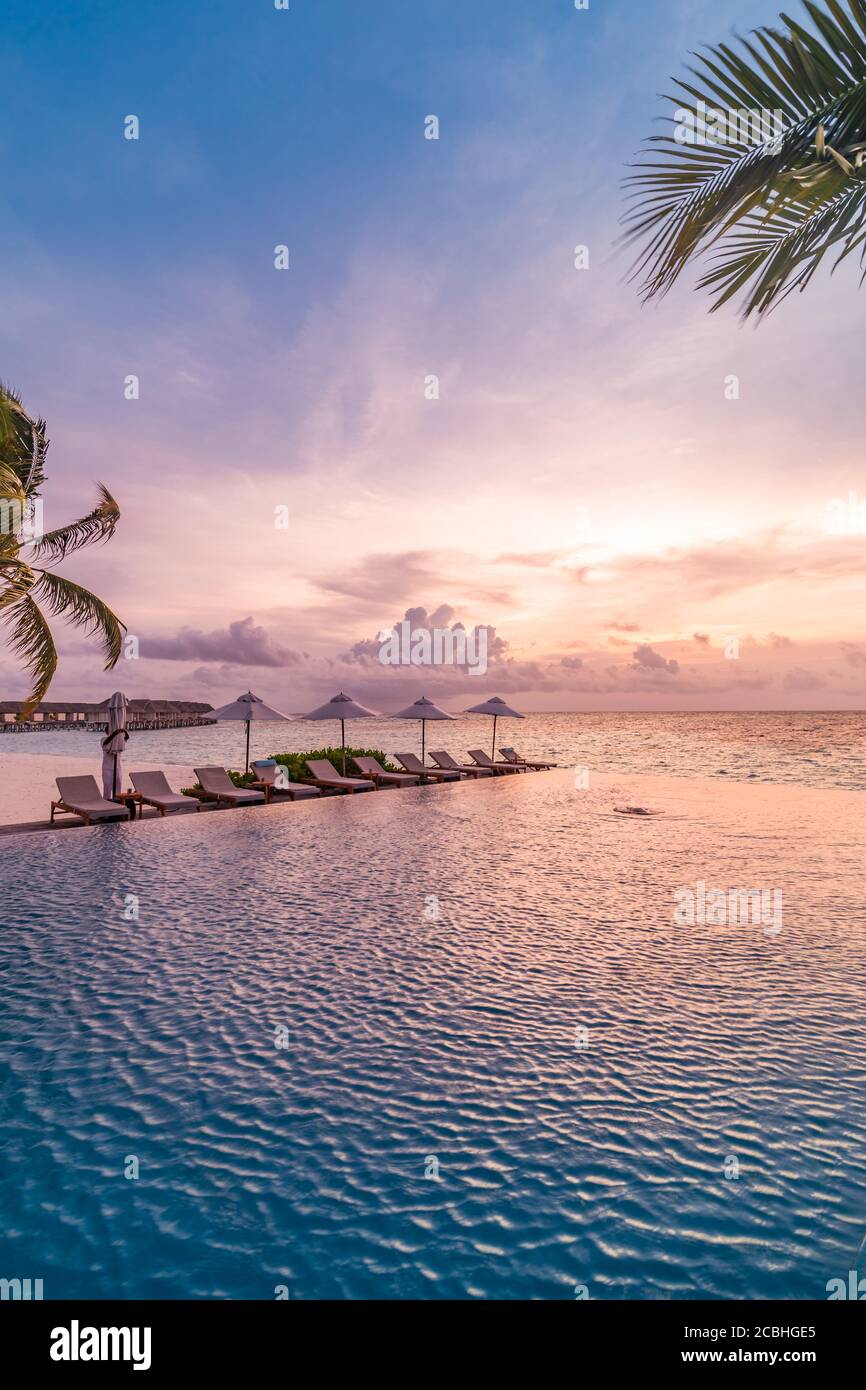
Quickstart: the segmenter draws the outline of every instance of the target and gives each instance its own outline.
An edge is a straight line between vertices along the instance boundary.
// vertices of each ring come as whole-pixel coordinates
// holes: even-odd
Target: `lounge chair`
[[[446,781],[461,781],[459,771],[444,770],[440,768],[431,768],[422,763],[416,754],[407,753],[394,755],[397,761],[410,773],[416,775],[420,778],[434,780],[441,784]]]
[[[328,789],[335,789],[343,793],[352,794],[356,792],[376,789],[376,784],[370,780],[341,776],[328,759],[318,759],[306,762],[306,766],[316,786]]]
[[[50,821],[54,824],[56,811],[62,811],[79,816],[88,826],[95,822],[117,819],[130,820],[130,812],[126,805],[119,802],[103,799],[93,775],[56,778],[56,783],[60,795],[58,800],[51,803]]]
[[[206,768],[196,768],[195,772],[204,793],[210,799],[215,799],[218,804],[223,803],[236,806],[264,803],[265,798],[263,793],[253,789],[236,787],[223,767],[208,767]]]
[[[517,764],[533,770],[549,770],[557,767],[558,765],[554,763],[528,760],[520,755],[514,748],[506,747],[501,747],[499,751],[503,756],[507,762]]]
[[[268,804],[273,800],[282,796],[288,798],[293,801],[303,799],[319,799],[322,795],[321,789],[303,783],[286,780],[278,784],[276,780],[276,764],[271,764],[261,778],[252,782],[251,786],[262,791]]]
[[[478,766],[496,775],[509,774],[516,774],[527,771],[526,767],[505,763],[496,763],[484,750],[468,750],[469,755]]]
[[[490,771],[480,768],[476,765],[459,765],[450,753],[443,751],[435,752],[431,751],[430,755],[439,767],[446,771],[475,778],[493,775]]]
[[[177,793],[172,790],[163,772],[159,771],[143,771],[130,773],[130,780],[142,803],[156,808],[162,817],[169,811],[189,809],[197,812],[201,810],[201,803],[197,798]]]
[[[407,786],[418,785],[420,776],[402,772],[391,772],[382,767],[374,757],[355,757],[353,760],[360,771],[379,785],[383,783],[398,786]]]

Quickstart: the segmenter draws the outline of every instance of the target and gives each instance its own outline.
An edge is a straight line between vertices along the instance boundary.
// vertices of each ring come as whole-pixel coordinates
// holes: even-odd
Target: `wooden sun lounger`
[[[405,772],[401,773],[388,771],[374,758],[369,756],[362,756],[353,759],[356,765],[365,776],[371,778],[377,785],[388,784],[395,786],[408,786],[419,785],[419,776]]]
[[[476,765],[459,765],[449,752],[443,751],[431,751],[430,755],[440,768],[459,775],[470,776],[474,778],[484,777],[493,775],[489,770],[483,769]]]
[[[416,775],[420,778],[434,780],[440,784],[447,781],[461,781],[459,771],[454,771],[427,767],[415,754],[407,753],[394,755],[397,761],[410,773]]]
[[[60,811],[80,816],[86,826],[107,820],[130,819],[130,812],[123,803],[103,799],[93,775],[85,776],[59,777],[56,782],[60,796],[58,800],[51,802],[50,822],[54,824],[56,811]]]
[[[256,790],[236,787],[223,767],[208,767],[194,769],[204,793],[210,799],[215,799],[218,803],[239,806],[265,803],[264,793]]]
[[[468,750],[470,756],[478,766],[496,775],[509,774],[518,774],[527,770],[527,768],[507,763],[496,763],[482,750]]]
[[[361,791],[376,790],[376,784],[371,780],[341,776],[328,759],[315,759],[305,764],[316,786],[324,788],[334,789],[347,794],[351,794]]]
[[[141,803],[156,808],[162,817],[169,811],[188,809],[197,812],[201,810],[201,803],[197,798],[174,792],[168,783],[164,773],[160,771],[141,771],[130,773],[130,779]]]
[[[548,762],[528,760],[517,753],[516,749],[509,747],[501,747],[499,751],[508,762],[534,770],[548,770],[556,768],[558,765],[554,763]]]
[[[322,792],[319,788],[303,783],[290,781],[281,785],[263,780],[258,780],[251,782],[250,786],[263,792],[267,804],[280,797],[286,797],[292,801],[306,799],[317,799],[322,796]]]

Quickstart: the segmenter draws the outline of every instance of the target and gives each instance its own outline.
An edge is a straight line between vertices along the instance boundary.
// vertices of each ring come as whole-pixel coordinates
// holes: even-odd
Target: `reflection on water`
[[[42,1277],[49,1297],[269,1297],[284,1283],[293,1297],[571,1297],[582,1283],[594,1298],[824,1297],[828,1279],[847,1276],[866,1230],[864,819],[853,794],[720,786],[712,797],[684,782],[577,792],[567,772],[297,806],[7,840],[0,863],[3,1098],[0,1272]],[[785,929],[772,940],[757,926],[674,926],[673,892],[693,883],[782,888]],[[616,816],[613,807],[648,805],[662,815]]]

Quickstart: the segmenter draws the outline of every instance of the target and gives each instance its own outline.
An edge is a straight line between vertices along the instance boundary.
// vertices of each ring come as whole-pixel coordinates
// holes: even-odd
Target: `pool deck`
[[[161,816],[157,809],[149,806],[141,806],[134,822],[159,820],[172,821],[184,820],[202,813],[227,812],[252,809],[270,811],[278,807],[317,804],[322,800],[340,799],[358,800],[357,796],[348,796],[338,790],[322,789],[322,797],[313,802],[310,798],[294,801],[288,797],[278,797],[268,804],[257,807],[239,807],[206,801],[201,801],[199,813],[184,809]],[[49,819],[18,823],[0,824],[0,837],[4,836],[74,829],[100,829],[99,823],[88,826],[71,813],[57,812],[58,818],[53,822]],[[419,790],[418,787],[386,787],[376,789],[381,792],[406,793]],[[460,783],[440,783],[432,778],[425,786],[446,787],[451,790]],[[101,824],[133,824],[119,819]],[[460,779],[463,784],[476,782],[476,778]],[[493,779],[481,779],[487,783]],[[363,793],[362,799],[369,794]]]
[[[94,829],[99,827],[86,825],[79,819],[66,813],[60,812],[64,819],[56,819],[53,823],[49,820],[44,820],[0,825],[0,836],[31,833],[46,831],[56,831],[74,829]],[[141,820],[161,819],[159,813],[155,808],[143,807],[141,816],[136,815],[136,821]],[[228,811],[238,809],[230,806],[219,806],[214,803],[202,802],[201,811]],[[164,818],[171,819],[199,813],[184,810]],[[119,820],[113,824],[124,822]]]

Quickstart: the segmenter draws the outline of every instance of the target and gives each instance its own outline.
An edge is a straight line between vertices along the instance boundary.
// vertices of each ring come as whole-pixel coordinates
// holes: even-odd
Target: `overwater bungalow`
[[[108,718],[108,699],[98,703],[85,701],[41,702],[26,723],[22,717],[23,700],[0,702],[0,732],[27,731],[63,727],[75,728],[79,730],[97,730],[106,726]],[[129,702],[131,729],[151,729],[192,726],[210,722],[208,717],[213,708],[210,704],[188,701],[134,699]]]

